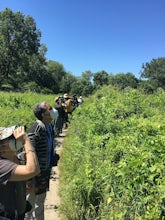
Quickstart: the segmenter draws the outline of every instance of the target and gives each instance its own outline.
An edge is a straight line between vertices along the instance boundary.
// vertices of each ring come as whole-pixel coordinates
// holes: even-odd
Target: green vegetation
[[[73,75],[74,73],[67,72],[62,64],[52,60],[47,60],[45,55],[47,51],[46,45],[40,43],[41,31],[38,29],[34,19],[30,16],[24,16],[20,11],[14,12],[8,8],[0,12],[0,86],[0,90],[5,91],[10,91],[25,92],[30,91],[45,94],[66,93],[87,96],[92,94],[104,85],[112,85],[118,88],[123,89],[127,87],[133,88],[137,88],[147,93],[152,93],[158,89],[158,88],[165,89],[165,57],[154,58],[149,62],[142,64],[142,69],[139,73],[140,79],[136,78],[133,73],[128,72],[126,73],[107,73],[104,69],[94,73],[89,70],[84,70],[79,78]],[[141,80],[145,78],[145,81]]]
[[[165,211],[165,116],[164,112],[165,100],[165,93],[157,93],[149,95],[142,94],[137,90],[132,89],[121,92],[112,87],[104,87],[93,96],[85,100],[85,103],[76,110],[70,125],[69,133],[64,142],[64,148],[60,165],[62,186],[61,191],[62,202],[61,211],[68,220],[122,220],[143,220],[164,219]]]
[[[54,98],[56,98],[52,95],[48,95],[33,93],[27,93],[21,94],[23,93],[14,93],[0,92],[0,108],[1,122],[0,127],[5,127],[15,125],[26,125],[28,129],[33,122],[34,122],[35,118],[33,112],[33,108],[35,104],[41,101],[47,101],[54,105]]]
[[[165,211],[165,175],[164,171],[165,157],[165,116],[164,112],[165,100],[165,92],[157,90],[157,93],[147,95],[137,90],[128,88],[122,91],[110,86],[106,86],[96,92],[93,96],[86,98],[84,104],[78,107],[73,114],[68,134],[64,141],[64,149],[61,156],[60,168],[61,172],[61,190],[60,192],[62,200],[61,211],[67,220],[122,220],[141,220],[164,219]],[[0,102],[1,126],[11,126],[15,124],[26,124],[28,129],[35,119],[32,110],[35,103],[40,101],[47,100],[53,105],[54,101],[54,95],[45,95],[34,93],[8,93],[0,92]]]
[[[0,102],[1,126],[10,126],[16,124],[30,126],[34,120],[32,108],[36,102],[46,100],[54,104],[54,94],[65,93],[87,96],[93,95],[84,101],[86,102],[76,110],[72,118],[68,136],[66,140],[61,162],[62,180],[62,204],[61,211],[68,220],[132,220],[165,219],[165,177],[164,172],[165,154],[165,121],[164,117],[165,95],[165,57],[156,58],[142,65],[141,79],[137,79],[132,73],[119,73],[115,75],[102,70],[94,74],[89,70],[83,72],[81,77],[76,77],[66,71],[63,65],[55,61],[46,60],[45,54],[47,50],[46,46],[40,43],[41,32],[37,28],[34,19],[29,16],[25,17],[20,11],[15,13],[8,9],[0,12],[0,91],[15,91],[11,93],[0,92]],[[13,93],[17,91],[25,93]]]

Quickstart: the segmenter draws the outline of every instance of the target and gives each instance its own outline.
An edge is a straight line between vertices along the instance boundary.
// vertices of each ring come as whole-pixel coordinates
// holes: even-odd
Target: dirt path
[[[45,220],[61,220],[59,213],[58,208],[60,205],[60,198],[58,194],[59,190],[59,174],[60,174],[58,166],[54,167],[53,167],[52,171],[53,173],[52,177],[50,181],[50,191],[47,192],[47,195],[45,203]],[[67,130],[63,130],[63,133],[59,135],[62,136],[57,138],[56,139],[57,143],[56,152],[60,155],[62,148],[62,144],[64,139],[66,135]]]

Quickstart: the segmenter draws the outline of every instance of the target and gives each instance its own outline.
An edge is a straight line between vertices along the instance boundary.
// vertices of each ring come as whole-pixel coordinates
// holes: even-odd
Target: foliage
[[[16,93],[0,92],[0,103],[1,127],[6,127],[14,125],[26,125],[28,129],[33,122],[34,122],[35,118],[33,114],[33,108],[35,104],[42,101],[46,101],[50,102],[53,107],[54,105],[54,95],[48,95],[33,93],[29,92],[25,93]]]
[[[141,220],[164,219],[165,211],[165,166],[165,139],[164,132],[165,117],[164,113],[165,95],[164,91],[148,95],[137,90],[131,89],[120,92],[116,89],[112,87],[104,87],[92,96],[85,100],[84,104],[80,106],[76,109],[72,118],[69,130],[69,135],[65,140],[60,163],[62,188],[60,193],[62,198],[61,211],[68,220],[98,220],[121,220]]]
[[[128,73],[124,74],[125,73],[120,73],[118,74],[114,75],[116,76],[110,75],[109,78],[109,84],[117,87],[121,89],[123,89],[127,87],[136,88],[138,87],[139,81],[132,73]]]
[[[73,87],[74,89],[74,84],[75,84],[77,80],[76,81],[76,77],[69,73],[68,72],[59,84],[60,90],[60,92],[65,93],[71,93],[72,89]]]
[[[155,86],[160,87],[161,87],[165,88],[165,57],[159,57],[161,58],[153,59],[152,59],[150,63],[148,62],[146,62],[146,63],[142,65],[143,71],[141,72],[141,76],[142,78],[146,78],[150,80],[152,82],[154,82]]]
[[[80,96],[80,95],[83,96],[87,96],[92,94],[94,90],[94,88],[92,80],[93,74],[92,75],[91,71],[86,71],[82,73],[81,77],[78,77],[72,85],[71,88],[71,92],[72,94],[76,94]]]
[[[40,40],[41,32],[37,29],[33,18],[29,16],[25,17],[21,12],[14,13],[11,9],[6,9],[0,12],[0,71],[0,85],[8,83],[12,85],[14,89],[21,88],[22,82],[31,80],[33,78],[40,72],[42,72],[42,67],[44,64],[44,59],[40,50]]]
[[[98,87],[105,85],[108,85],[109,83],[109,77],[108,73],[104,71],[100,71],[100,72],[95,73],[93,78],[94,84],[97,88]]]
[[[97,91],[93,96],[86,98],[84,103],[75,110],[71,118],[69,133],[64,142],[64,148],[62,152],[60,165],[61,173],[61,193],[62,203],[60,208],[66,219],[75,220],[102,220],[121,219],[140,220],[163,219],[165,214],[165,175],[164,171],[165,157],[165,138],[164,134],[165,124],[164,110],[165,100],[165,93],[161,88],[152,94],[147,94],[131,88],[120,91],[116,88],[109,86]],[[0,104],[1,126],[26,125],[28,129],[35,119],[33,113],[33,106],[38,102],[45,100],[49,101],[53,106],[54,102],[54,95],[47,95],[28,92],[26,93],[6,93],[0,92]]]
[[[66,77],[66,73],[62,64],[59,63],[51,60],[47,61],[47,69],[49,73],[49,78],[50,80],[47,79],[45,82],[46,83],[48,83],[47,87],[52,89],[54,93],[58,93],[60,90],[61,85],[61,81]],[[62,89],[63,93],[65,92]]]
[[[23,92],[27,91],[50,94],[57,93],[66,93],[87,96],[92,95],[94,91],[96,91],[105,85],[112,85],[122,90],[129,88],[136,88],[146,93],[153,93],[159,88],[165,89],[165,57],[154,58],[149,62],[142,65],[141,78],[139,81],[131,72],[123,73],[119,73],[114,75],[103,70],[93,73],[89,70],[82,72],[81,76],[77,77],[65,70],[64,66],[56,61],[46,59],[45,55],[47,51],[46,45],[40,43],[41,31],[37,27],[34,19],[30,16],[25,16],[19,11],[15,12],[7,8],[0,12],[0,89],[4,91],[14,91]],[[148,80],[143,81],[144,78]]]

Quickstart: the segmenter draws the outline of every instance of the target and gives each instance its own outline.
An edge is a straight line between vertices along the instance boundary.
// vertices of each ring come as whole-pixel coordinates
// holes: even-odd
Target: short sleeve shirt
[[[12,215],[16,212],[14,211],[17,210],[18,214],[23,214],[25,210],[26,203],[26,199],[25,182],[20,181],[16,182],[10,181],[8,183],[8,180],[11,175],[15,170],[18,165],[6,159],[0,157],[0,212],[5,212],[11,215]]]

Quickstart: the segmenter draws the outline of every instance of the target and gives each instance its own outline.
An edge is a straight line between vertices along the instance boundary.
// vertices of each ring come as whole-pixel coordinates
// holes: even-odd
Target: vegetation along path
[[[58,166],[54,166],[52,170],[52,175],[50,181],[50,189],[47,193],[47,195],[45,203],[45,220],[59,220],[61,219],[60,216],[58,209],[58,208],[60,205],[59,188],[60,184],[58,183],[60,182],[59,178],[60,172],[59,173],[59,168]],[[56,152],[60,155],[62,148],[62,144],[64,139],[66,135],[67,130],[63,130],[63,133],[59,136],[61,137],[56,138],[57,145],[56,148]]]

